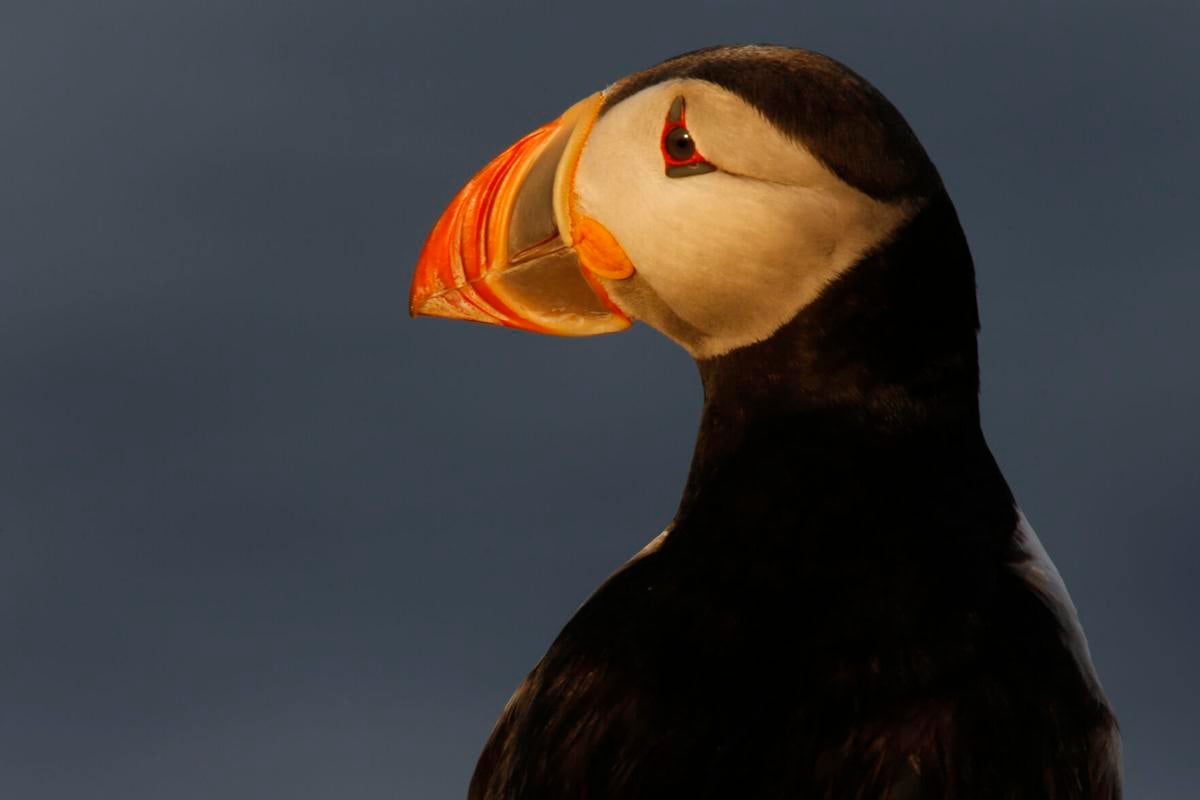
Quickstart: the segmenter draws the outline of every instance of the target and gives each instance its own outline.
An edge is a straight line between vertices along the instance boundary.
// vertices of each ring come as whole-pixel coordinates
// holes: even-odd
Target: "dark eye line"
[[[678,96],[674,100],[667,114],[660,143],[665,165],[666,176],[675,178],[691,176],[715,171],[716,167],[709,162],[698,152],[695,143],[686,126],[686,104],[684,96]]]

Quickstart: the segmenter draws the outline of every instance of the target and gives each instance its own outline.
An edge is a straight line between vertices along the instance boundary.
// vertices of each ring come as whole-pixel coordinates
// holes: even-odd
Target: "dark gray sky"
[[[576,342],[444,321],[409,321],[406,287],[423,236],[454,191],[495,152],[585,94],[675,53],[708,44],[770,41],[826,51],[868,77],[902,109],[941,169],[974,247],[981,295],[984,413],[991,446],[1078,603],[1098,669],[1123,723],[1130,798],[1190,798],[1200,780],[1197,728],[1200,399],[1196,220],[1200,205],[1200,7],[1195,3],[880,4],[834,3],[563,3],[513,11],[492,3],[318,0],[169,2],[6,0],[0,16],[0,796],[7,798],[458,798],[502,703],[585,595],[671,518],[684,477],[699,411],[699,385],[689,358],[649,329]]]

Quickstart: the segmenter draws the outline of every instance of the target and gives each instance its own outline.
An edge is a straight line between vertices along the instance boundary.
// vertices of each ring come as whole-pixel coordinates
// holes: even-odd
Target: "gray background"
[[[0,9],[0,797],[17,798],[458,798],[501,705],[578,603],[672,516],[689,457],[701,398],[694,368],[684,353],[648,329],[576,342],[406,316],[407,281],[424,235],[453,192],[495,152],[581,96],[677,52],[717,42],[772,41],[823,50],[865,74],[900,106],[942,170],[975,251],[982,303],[984,416],[995,453],[1081,607],[1097,667],[1122,719],[1131,798],[1193,798],[1197,782],[1197,542],[1200,445],[1196,257],[1200,107],[1197,4],[879,4],[566,3],[506,10],[484,2],[5,2]]]

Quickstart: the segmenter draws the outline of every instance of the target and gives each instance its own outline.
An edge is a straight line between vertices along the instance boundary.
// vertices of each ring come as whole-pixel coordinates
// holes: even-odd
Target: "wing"
[[[1081,652],[1055,571],[1028,544],[996,578],[994,608],[966,614],[974,627],[948,635],[935,625],[912,642],[881,629],[861,637],[838,616],[838,606],[789,583],[787,596],[772,584],[767,560],[697,558],[659,540],[612,577],[583,605],[508,703],[484,750],[471,783],[470,800],[629,800],[633,798],[860,798],[864,800],[930,800],[1049,797],[1059,800],[1117,800],[1120,796],[1120,748],[1116,725],[1093,677],[1077,659]]]

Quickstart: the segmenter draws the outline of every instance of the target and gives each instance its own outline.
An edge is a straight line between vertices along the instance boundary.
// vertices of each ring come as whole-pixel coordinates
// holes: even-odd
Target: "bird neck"
[[[928,202],[889,242],[868,255],[826,288],[822,295],[768,339],[698,363],[706,397],[699,436],[680,513],[716,513],[709,500],[739,497],[751,507],[726,510],[742,519],[764,508],[776,515],[785,508],[846,501],[846,491],[857,490],[862,498],[919,482],[933,490],[941,484],[964,480],[963,470],[976,470],[1000,478],[980,432],[978,403],[977,316],[972,260],[953,207],[944,194]]]

